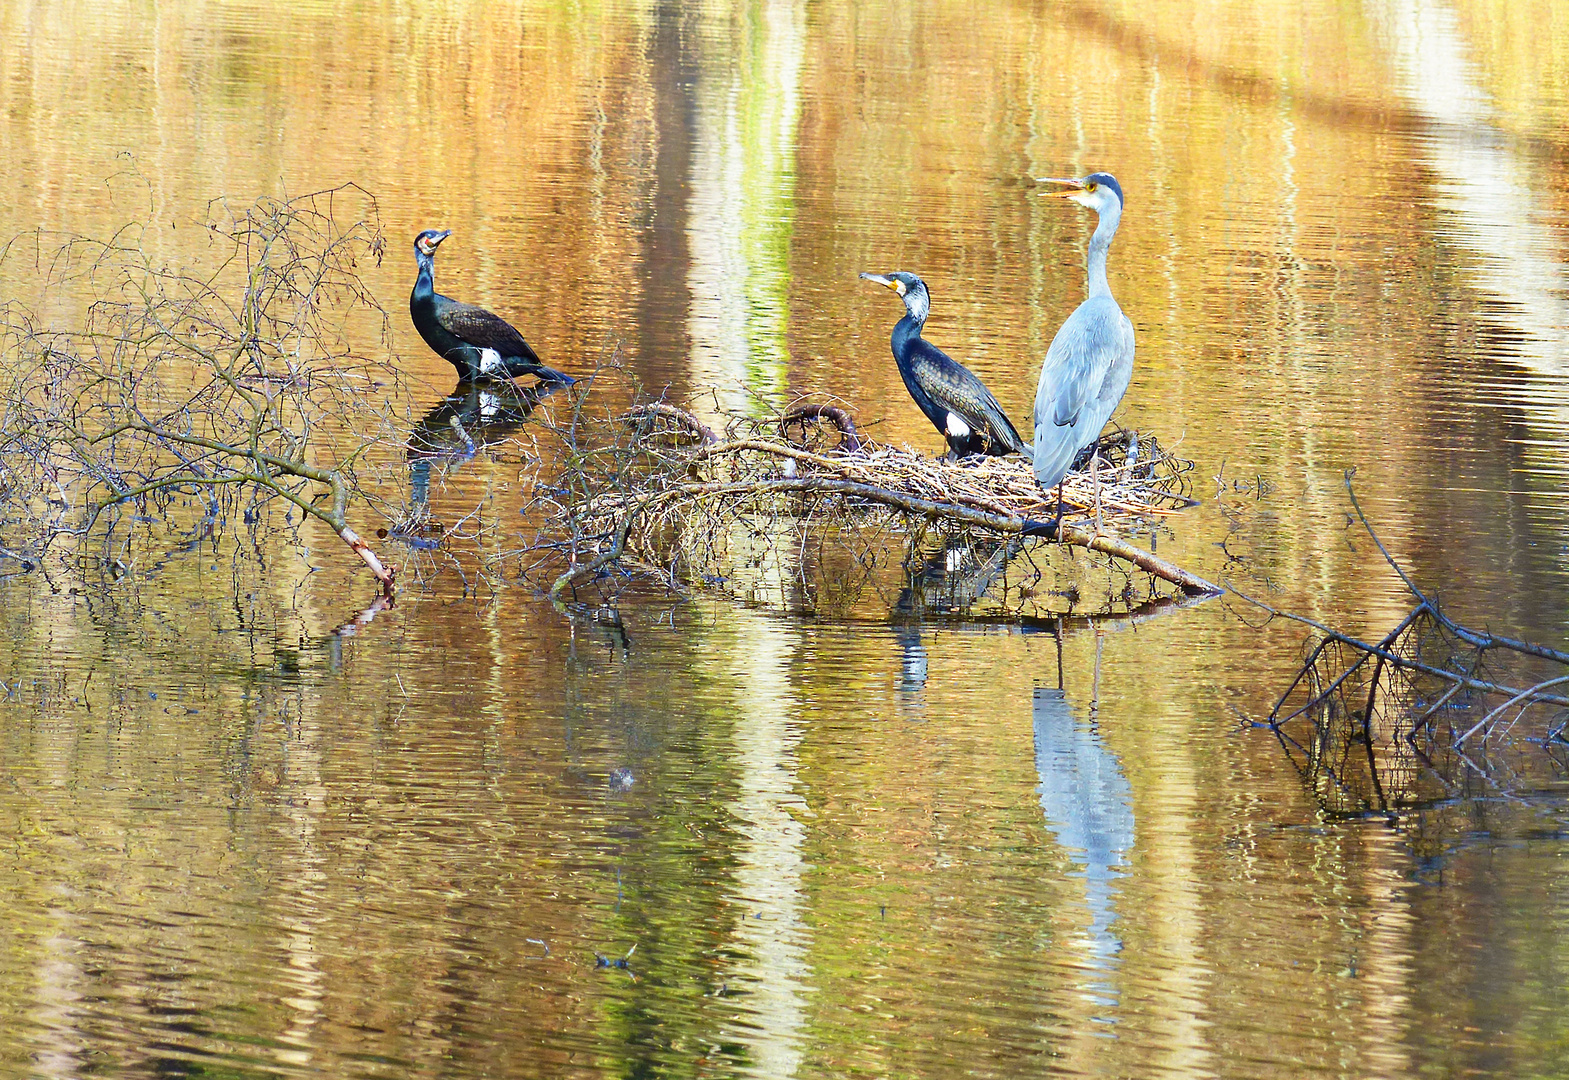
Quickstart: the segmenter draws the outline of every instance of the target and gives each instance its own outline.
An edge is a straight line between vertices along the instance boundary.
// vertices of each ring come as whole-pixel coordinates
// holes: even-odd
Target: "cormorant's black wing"
[[[541,361],[516,329],[503,319],[488,310],[438,295],[436,299],[435,317],[444,328],[468,344],[480,349],[493,349],[503,358],[520,358],[538,366]]]
[[[911,351],[910,364],[914,378],[938,407],[957,413],[973,430],[984,432],[991,443],[1021,454],[1028,453],[1015,427],[991,392],[972,372],[923,339],[916,339]]]

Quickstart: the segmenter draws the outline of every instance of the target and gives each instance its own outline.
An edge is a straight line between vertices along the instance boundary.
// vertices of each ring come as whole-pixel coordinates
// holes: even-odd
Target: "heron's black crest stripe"
[[[1126,205],[1123,192],[1117,180],[1109,174],[1101,172],[1097,172],[1084,177],[1085,183],[1093,183],[1111,188],[1116,194],[1121,204]]]

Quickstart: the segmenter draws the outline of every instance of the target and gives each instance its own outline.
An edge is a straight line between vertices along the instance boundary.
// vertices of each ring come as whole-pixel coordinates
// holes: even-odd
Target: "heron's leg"
[[[1091,472],[1095,523],[1095,533],[1098,537],[1101,530],[1102,520],[1101,489],[1099,475],[1100,456],[1098,450],[1091,455],[1090,468]]]

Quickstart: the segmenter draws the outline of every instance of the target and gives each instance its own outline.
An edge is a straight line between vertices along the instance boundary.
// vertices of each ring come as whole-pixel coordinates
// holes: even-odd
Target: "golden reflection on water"
[[[444,578],[348,639],[332,638],[360,591],[322,535],[273,543],[264,572],[233,554],[234,534],[104,593],[96,581],[4,583],[1,796],[8,919],[0,986],[0,1061],[69,1076],[95,1053],[137,1072],[162,1054],[285,1073],[599,1075],[638,1071],[781,1075],[1407,1074],[1507,1059],[1527,1072],[1562,1042],[1561,841],[1449,851],[1454,826],[1326,825],[1274,744],[1237,731],[1236,713],[1266,714],[1299,638],[1247,630],[1217,606],[1067,635],[1061,696],[1043,718],[1040,693],[1056,686],[1057,641],[1023,630],[821,625],[707,603],[629,610],[627,636],[567,624],[516,589],[481,604]],[[0,10],[0,234],[110,233],[132,219],[158,260],[201,260],[205,201],[360,184],[378,198],[390,252],[367,278],[397,322],[392,358],[416,379],[411,417],[437,405],[452,375],[400,321],[418,227],[450,227],[437,287],[508,315],[552,366],[583,372],[620,346],[650,388],[719,385],[727,402],[826,388],[859,405],[880,436],[938,449],[887,354],[896,307],[856,282],[858,270],[917,270],[935,296],[929,336],[981,373],[1022,428],[1045,344],[1082,294],[1086,215],[1037,198],[1029,176],[1110,168],[1129,194],[1110,279],[1139,331],[1139,365],[1120,419],[1180,444],[1239,512],[1233,536],[1214,504],[1177,522],[1171,555],[1357,629],[1388,629],[1406,605],[1374,549],[1346,532],[1340,470],[1357,465],[1363,499],[1401,561],[1494,627],[1561,638],[1566,409],[1561,367],[1569,26],[1551,2],[829,4],[761,0],[733,5],[10,5]],[[1073,843],[1040,753],[1045,730],[1072,732],[1084,767],[1111,777],[1105,820],[1131,821],[1131,844],[1099,864]],[[429,476],[431,510],[515,518],[521,465],[485,454]],[[0,286],[50,318],[73,319],[93,297],[40,286],[25,243],[0,260]]]

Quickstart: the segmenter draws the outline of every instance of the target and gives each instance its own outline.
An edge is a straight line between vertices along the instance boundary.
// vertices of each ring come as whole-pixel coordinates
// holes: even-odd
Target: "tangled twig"
[[[383,247],[373,198],[353,185],[285,201],[265,200],[238,208],[216,201],[206,226],[222,256],[217,271],[168,269],[120,237],[105,243],[70,237],[52,257],[50,284],[90,280],[105,286],[80,330],[40,330],[37,319],[15,307],[0,329],[8,364],[0,394],[10,491],[52,491],[51,499],[12,498],[12,542],[41,560],[61,541],[111,543],[119,523],[171,512],[179,496],[248,499],[244,515],[251,519],[261,505],[275,500],[327,525],[369,569],[389,596],[396,576],[348,523],[349,507],[358,491],[353,468],[372,444],[391,434],[393,417],[363,389],[390,374],[349,345],[345,323],[363,313],[388,321],[357,272],[360,260],[379,259]],[[349,225],[341,223],[339,205],[353,210]]]
[[[1469,629],[1453,620],[1392,556],[1363,511],[1352,484],[1355,471],[1347,471],[1344,482],[1355,516],[1417,603],[1377,642],[1362,640],[1313,619],[1281,610],[1230,586],[1228,592],[1270,615],[1306,624],[1319,634],[1296,674],[1265,721],[1333,812],[1391,811],[1450,796],[1466,775],[1484,777],[1497,791],[1510,788],[1506,763],[1492,754],[1531,711],[1544,718],[1541,736],[1533,741],[1545,746],[1562,736],[1569,696],[1553,691],[1569,682],[1569,654],[1542,645]],[[1521,669],[1546,661],[1555,670],[1519,680]],[[1479,758],[1468,752],[1479,744]]]
[[[807,419],[829,419],[842,434],[841,449],[826,453],[805,449],[763,429],[759,422],[730,416],[725,440],[687,411],[663,401],[623,414],[645,435],[652,417],[700,442],[691,450],[645,446],[623,456],[611,485],[580,484],[585,498],[569,510],[577,537],[595,537],[589,557],[575,560],[554,577],[549,593],[559,601],[568,589],[626,558],[634,546],[642,563],[666,562],[673,532],[689,542],[742,512],[763,511],[809,521],[813,513],[807,500],[838,499],[852,519],[873,507],[894,511],[907,521],[940,521],[994,536],[1038,536],[1095,551],[1130,564],[1197,596],[1218,592],[1209,582],[1124,540],[1108,529],[1088,527],[1086,522],[1044,520],[1051,508],[1024,460],[939,461],[861,439],[848,413],[836,406],[798,406],[783,414],[778,430]],[[1139,459],[1107,468],[1104,479],[1077,473],[1066,487],[1066,501],[1083,513],[1093,510],[1115,517],[1168,513],[1188,502],[1181,488],[1182,466],[1148,440]],[[788,507],[777,503],[783,496],[797,500]],[[630,466],[640,456],[642,469]]]

